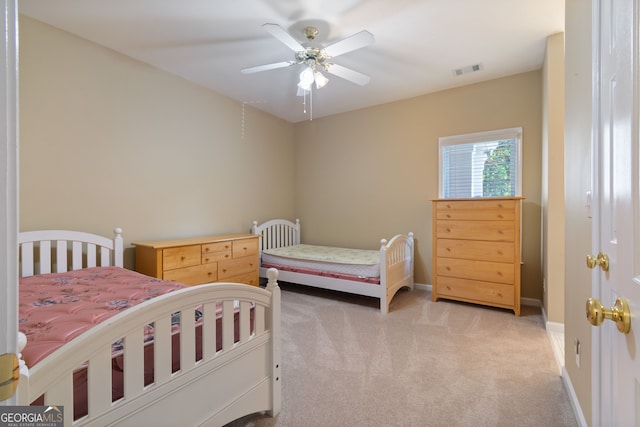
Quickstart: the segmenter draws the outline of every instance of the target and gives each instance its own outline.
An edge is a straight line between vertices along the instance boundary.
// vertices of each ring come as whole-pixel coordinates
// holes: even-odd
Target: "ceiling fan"
[[[317,89],[324,87],[328,81],[327,77],[323,75],[322,71],[332,74],[359,85],[366,85],[370,80],[369,76],[329,61],[334,57],[365,47],[374,43],[374,36],[368,31],[364,30],[324,47],[319,47],[313,42],[318,34],[318,28],[309,25],[302,30],[308,42],[305,47],[288,32],[279,25],[271,23],[265,23],[263,28],[294,52],[294,59],[292,60],[245,68],[240,71],[247,74],[301,64],[306,65],[300,75],[300,80],[298,84],[298,95],[302,96],[310,92],[314,82]]]

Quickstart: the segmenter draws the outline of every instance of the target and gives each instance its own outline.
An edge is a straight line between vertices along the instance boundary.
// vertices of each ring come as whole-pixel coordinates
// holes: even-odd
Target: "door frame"
[[[0,176],[7,178],[0,180],[0,203],[2,207],[0,211],[0,310],[4,313],[2,325],[0,329],[0,354],[9,353],[17,354],[18,306],[18,273],[17,244],[18,222],[18,178],[19,174],[18,149],[18,19],[17,0],[2,0],[3,19],[0,25],[3,35],[3,42],[0,48],[2,65],[0,69],[0,96],[4,101],[0,106],[0,132],[2,136],[0,143],[0,163]],[[0,401],[0,405],[16,405],[17,399],[15,394],[10,399]]]

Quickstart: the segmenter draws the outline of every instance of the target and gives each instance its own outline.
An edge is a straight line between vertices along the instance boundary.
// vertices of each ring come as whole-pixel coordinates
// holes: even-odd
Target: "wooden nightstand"
[[[231,282],[259,286],[258,236],[250,234],[226,234],[224,235],[168,240],[140,242],[132,243],[136,248],[136,271],[157,278],[179,282],[189,285],[194,285],[215,282]]]

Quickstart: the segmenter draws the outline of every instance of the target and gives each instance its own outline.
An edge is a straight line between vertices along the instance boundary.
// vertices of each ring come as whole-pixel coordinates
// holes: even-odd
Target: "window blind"
[[[441,145],[441,164],[442,196],[449,198],[489,197],[513,196],[518,195],[518,172],[519,146],[517,138],[487,141],[460,143]]]

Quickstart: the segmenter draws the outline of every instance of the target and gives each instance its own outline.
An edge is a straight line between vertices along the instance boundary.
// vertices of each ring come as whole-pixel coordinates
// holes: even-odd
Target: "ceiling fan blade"
[[[303,51],[306,49],[285,30],[279,25],[270,23],[265,23],[267,24],[263,24],[263,28],[267,31],[273,36],[295,52]]]
[[[273,69],[282,68],[294,65],[297,63],[294,61],[283,61],[285,62],[280,62],[251,67],[245,68],[241,70],[242,73],[247,74],[264,71]]]
[[[343,66],[336,64],[331,63],[323,65],[327,72],[362,86],[367,84],[370,80],[370,77],[366,75],[353,70]]]
[[[366,30],[363,30],[353,35],[338,41],[324,48],[323,51],[330,57],[334,57],[358,49],[368,46],[374,43],[375,41],[373,34]]]

